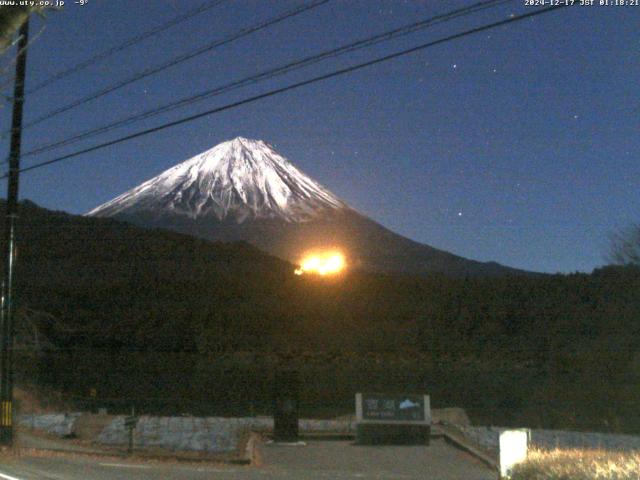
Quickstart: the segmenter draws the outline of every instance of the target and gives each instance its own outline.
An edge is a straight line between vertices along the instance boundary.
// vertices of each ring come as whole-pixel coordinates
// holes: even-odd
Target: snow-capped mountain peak
[[[144,214],[155,216],[176,215],[192,218],[214,218],[220,221],[241,223],[248,219],[278,218],[290,222],[303,222],[314,218],[322,211],[348,208],[344,202],[295,167],[271,146],[263,141],[238,137],[219,144],[213,148],[173,167],[91,211],[87,215],[100,217],[119,215]]]

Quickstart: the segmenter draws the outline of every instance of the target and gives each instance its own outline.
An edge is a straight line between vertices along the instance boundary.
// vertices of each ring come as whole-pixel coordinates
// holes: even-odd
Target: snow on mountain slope
[[[265,142],[238,137],[232,140],[221,143],[213,148],[173,167],[91,211],[87,215],[100,217],[144,214],[160,217],[168,215],[176,215],[194,219],[207,218],[240,224],[249,219],[280,219],[289,222],[303,222],[313,218],[323,211],[349,208],[346,204],[326,189],[300,171]]]
[[[456,276],[493,276],[525,273],[496,264],[473,261],[406,238],[387,229],[373,220],[359,213],[295,167],[265,142],[239,137],[220,144],[170,169],[91,211],[87,215],[99,217],[110,217],[144,227],[166,229],[212,241],[244,241],[272,254],[296,263],[310,250],[338,249],[346,256],[349,267],[371,271],[400,272],[413,274],[440,273]]]

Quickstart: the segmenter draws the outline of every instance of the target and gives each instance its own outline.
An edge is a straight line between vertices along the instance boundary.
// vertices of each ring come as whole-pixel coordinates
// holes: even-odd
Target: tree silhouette
[[[636,224],[621,230],[611,235],[611,244],[609,253],[607,259],[612,263],[619,265],[627,265],[640,266],[640,224]]]

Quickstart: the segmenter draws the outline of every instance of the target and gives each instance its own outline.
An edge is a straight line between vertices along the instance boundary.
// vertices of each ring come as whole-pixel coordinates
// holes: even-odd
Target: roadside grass
[[[622,452],[616,452],[600,450],[592,450],[568,449],[547,451],[541,450],[530,450],[527,461],[517,465],[512,470],[510,479],[516,480],[640,480],[640,451]]]

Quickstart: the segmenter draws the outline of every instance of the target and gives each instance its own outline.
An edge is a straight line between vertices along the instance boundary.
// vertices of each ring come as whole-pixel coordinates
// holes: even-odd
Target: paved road
[[[66,457],[34,457],[15,459],[8,461],[3,461],[0,465],[0,479],[5,480],[118,480],[122,479],[145,480],[165,479],[170,480],[183,480],[225,479],[234,480],[244,478],[267,478],[261,477],[244,476],[244,468],[236,467],[214,466],[193,464],[141,463],[85,457]],[[254,467],[244,467],[250,470]]]
[[[0,459],[0,480],[110,480],[121,479],[144,480],[164,479],[169,480],[217,480],[324,480],[328,479],[343,480],[349,479],[402,480],[495,480],[497,475],[474,458],[448,445],[441,440],[436,440],[428,447],[371,447],[357,446],[345,441],[314,441],[302,446],[265,445],[260,448],[261,465],[257,467],[174,463],[142,463],[120,460],[110,460],[84,456],[33,456],[8,459]]]

